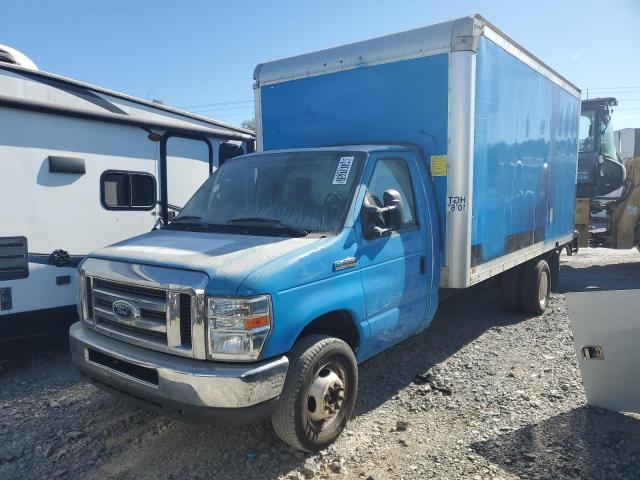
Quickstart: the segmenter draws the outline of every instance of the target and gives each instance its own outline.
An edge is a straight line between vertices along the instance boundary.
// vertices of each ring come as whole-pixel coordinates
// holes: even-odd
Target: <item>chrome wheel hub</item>
[[[309,419],[316,422],[326,421],[336,416],[340,411],[343,406],[345,399],[345,390],[343,381],[338,374],[338,373],[328,366],[320,369],[316,375],[310,388],[307,403]]]
[[[549,281],[548,277],[546,273],[542,273],[539,283],[539,301],[541,308],[545,308],[547,300],[547,296]]]

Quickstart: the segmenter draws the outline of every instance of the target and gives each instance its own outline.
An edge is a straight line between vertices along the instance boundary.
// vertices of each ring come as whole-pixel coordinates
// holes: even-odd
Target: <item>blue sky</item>
[[[620,101],[615,120],[616,128],[640,126],[640,56],[639,52],[640,0],[540,0],[528,2],[492,0],[484,1],[440,1],[424,0],[348,1],[318,0],[314,2],[294,1],[130,1],[113,0],[98,2],[71,0],[44,1],[4,0],[2,4],[2,23],[0,42],[21,50],[35,61],[41,69],[144,98],[159,98],[169,105],[183,107],[233,124],[253,116],[252,71],[257,63],[404,30],[473,13],[481,14],[585,91],[589,87],[590,96],[617,95]]]

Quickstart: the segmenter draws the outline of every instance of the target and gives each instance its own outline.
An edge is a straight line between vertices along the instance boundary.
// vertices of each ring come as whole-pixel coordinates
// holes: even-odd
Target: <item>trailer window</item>
[[[391,189],[395,189],[400,193],[404,206],[405,226],[415,225],[415,209],[413,189],[411,183],[410,175],[406,161],[401,158],[385,158],[377,161],[368,186],[367,193],[370,202],[380,207],[383,206],[382,200],[384,191]]]
[[[111,210],[150,210],[154,208],[156,204],[156,182],[153,175],[143,172],[111,171],[105,171],[101,177],[101,202],[104,208]]]
[[[595,148],[594,130],[595,116],[595,110],[586,110],[581,113],[579,128],[579,148],[580,152],[592,152]]]

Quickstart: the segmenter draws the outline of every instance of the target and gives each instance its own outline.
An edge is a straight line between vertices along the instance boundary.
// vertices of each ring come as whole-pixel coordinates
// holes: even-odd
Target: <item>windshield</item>
[[[249,227],[269,233],[279,234],[287,231],[304,235],[311,233],[334,233],[341,229],[359,177],[364,153],[311,151],[303,152],[263,154],[229,160],[206,180],[174,220],[169,224],[167,228],[187,228],[191,224],[202,226],[225,226],[237,231],[239,227]]]

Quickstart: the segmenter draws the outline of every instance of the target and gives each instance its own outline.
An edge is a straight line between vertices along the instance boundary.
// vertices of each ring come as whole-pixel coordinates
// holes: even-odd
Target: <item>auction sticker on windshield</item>
[[[346,185],[354,158],[353,155],[349,157],[341,157],[338,164],[334,177],[333,182],[334,185]]]

